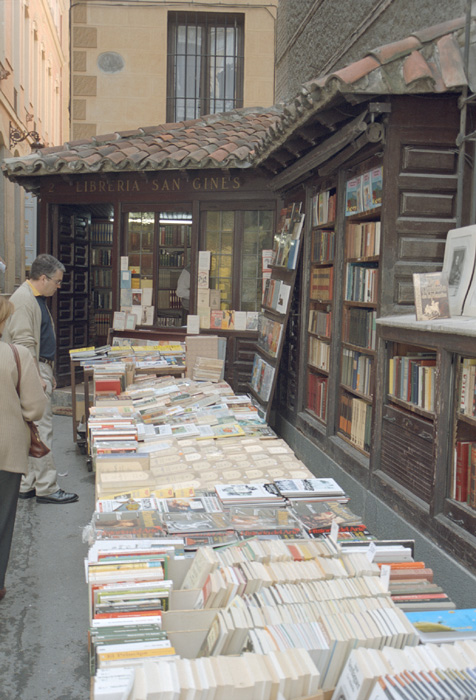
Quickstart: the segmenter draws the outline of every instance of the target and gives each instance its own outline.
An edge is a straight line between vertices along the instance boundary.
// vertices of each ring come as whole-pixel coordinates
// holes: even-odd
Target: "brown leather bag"
[[[31,437],[29,455],[35,458],[39,458],[47,455],[51,450],[42,442],[37,425],[32,421],[24,420],[30,429]],[[18,350],[12,343],[10,346],[13,352],[17,366],[18,378],[16,388],[19,398],[20,396],[21,366]]]

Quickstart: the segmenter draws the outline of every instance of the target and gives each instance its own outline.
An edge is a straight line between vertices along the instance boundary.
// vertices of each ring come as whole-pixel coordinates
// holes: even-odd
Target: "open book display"
[[[97,394],[89,419],[89,444],[96,477],[96,510],[83,536],[89,547],[86,564],[89,598],[89,645],[93,700],[108,698],[180,697],[185,691],[190,698],[228,696],[238,687],[246,698],[294,698],[329,691],[339,683],[353,647],[388,647],[396,651],[417,643],[420,636],[403,612],[418,604],[424,610],[455,607],[433,580],[433,571],[415,559],[407,543],[376,541],[346,504],[348,496],[332,477],[315,477],[286,444],[270,430],[247,395],[235,395],[226,382],[211,382],[171,376],[145,377],[131,383],[122,358],[97,374],[120,380],[114,391]],[[380,575],[384,563],[391,567],[389,580]]]

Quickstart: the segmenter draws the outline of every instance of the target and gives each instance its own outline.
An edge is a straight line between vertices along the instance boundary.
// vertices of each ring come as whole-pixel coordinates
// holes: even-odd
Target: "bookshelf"
[[[134,290],[141,290],[143,306],[153,307],[153,322],[156,327],[180,327],[183,322],[183,310],[180,300],[175,293],[180,272],[191,262],[191,232],[192,218],[190,213],[172,211],[168,212],[148,211],[130,211],[127,216],[126,252],[128,268],[131,274],[132,305],[134,305]],[[123,288],[121,296],[121,307],[130,305],[124,302],[129,296],[129,289]],[[143,304],[147,294],[148,303]]]
[[[434,348],[394,342],[387,345],[387,368],[386,396],[383,409],[381,470],[428,505],[431,501],[434,469],[435,407],[437,356]],[[395,459],[395,454],[399,454],[399,459]]]
[[[174,223],[175,220],[170,213],[167,218],[160,216],[158,233],[159,255],[157,297],[157,321],[159,326],[182,326],[182,304],[176,294],[177,282],[183,268],[190,264],[191,238],[191,221],[187,223]]]
[[[248,389],[260,407],[262,415],[268,420],[271,408],[293,295],[301,245],[301,238],[305,215],[301,211],[301,204],[293,202],[281,210],[273,245],[273,261],[270,266],[271,276],[266,279],[263,294],[261,311],[258,320],[258,335],[253,362],[251,381]]]
[[[113,235],[113,222],[104,220],[94,220],[91,224],[91,262],[90,266],[91,278],[91,293],[92,309],[90,329],[91,339],[97,345],[106,343],[108,331],[112,324],[112,257]]]
[[[475,390],[476,356],[461,355],[457,354],[455,358],[456,384],[453,427],[453,457],[451,465],[451,477],[448,487],[448,496],[458,511],[466,513],[466,520],[476,519],[476,394]]]
[[[328,388],[331,365],[331,339],[335,248],[336,188],[322,190],[312,197],[311,253],[308,321],[307,376],[307,394],[306,409],[310,412],[321,422],[325,424],[327,420]]]
[[[456,317],[431,321],[417,321],[414,314],[380,318],[377,323],[379,331],[379,365],[374,443],[371,468],[377,493],[382,488],[397,503],[411,510],[413,522],[432,536],[443,536],[449,540],[455,557],[473,569],[476,565],[476,504],[472,447],[476,439],[476,418],[473,414],[474,388],[473,381],[476,362],[474,320],[468,317]]]
[[[346,187],[346,214],[344,236],[344,254],[343,295],[341,312],[340,368],[337,429],[339,436],[365,455],[370,453],[375,378],[376,342],[376,324],[379,294],[379,266],[381,223],[381,207],[377,206],[359,211],[364,207],[371,207],[376,198],[366,197],[361,183],[356,185],[356,181],[365,179],[365,174],[348,181]],[[362,200],[353,206],[354,187],[361,187],[357,191],[362,193]]]

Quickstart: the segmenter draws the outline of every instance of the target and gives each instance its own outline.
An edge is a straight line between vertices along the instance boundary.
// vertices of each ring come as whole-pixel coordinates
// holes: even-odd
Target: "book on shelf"
[[[435,272],[433,273],[413,273],[414,297],[417,321],[426,321],[438,318],[450,318],[449,297],[449,288],[447,275],[442,272]]]
[[[470,483],[471,469],[472,441],[457,440],[455,444],[453,463],[453,478],[451,494],[451,498],[459,502],[467,503],[471,485]]]
[[[346,201],[345,212],[346,216],[353,215],[362,212],[362,180],[361,176],[357,176],[346,182]]]
[[[331,301],[333,297],[333,285],[334,267],[325,267],[319,268],[313,267],[311,271],[310,290],[310,299],[320,301]]]
[[[267,362],[257,354],[255,354],[252,368],[251,387],[261,400],[268,402],[270,397],[276,369],[275,367]]]
[[[371,187],[371,204],[372,208],[376,208],[382,206],[383,186],[383,166],[378,166],[380,167],[375,168],[370,171]]]
[[[476,416],[475,389],[476,363],[476,358],[469,358],[465,357],[461,358],[460,371],[459,405],[458,408],[459,412],[465,415],[472,416]]]
[[[258,338],[257,343],[260,348],[273,357],[276,357],[279,351],[282,336],[283,324],[277,321],[267,318],[264,314],[260,314],[258,321]]]
[[[312,239],[311,260],[314,263],[320,263],[333,262],[335,251],[335,232],[332,230],[314,230]]]

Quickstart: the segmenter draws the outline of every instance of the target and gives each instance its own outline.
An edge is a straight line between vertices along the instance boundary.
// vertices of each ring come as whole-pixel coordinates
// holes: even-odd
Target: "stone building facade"
[[[0,5],[0,159],[28,154],[37,137],[30,132],[37,132],[40,144],[52,146],[65,141],[69,138],[68,104],[69,96],[68,70],[69,32],[69,0],[16,0],[12,2],[1,0]],[[26,197],[23,188],[0,178],[0,256],[8,263],[5,274],[0,273],[0,292],[11,293],[24,278],[26,265],[30,263],[36,252],[36,201]]]

